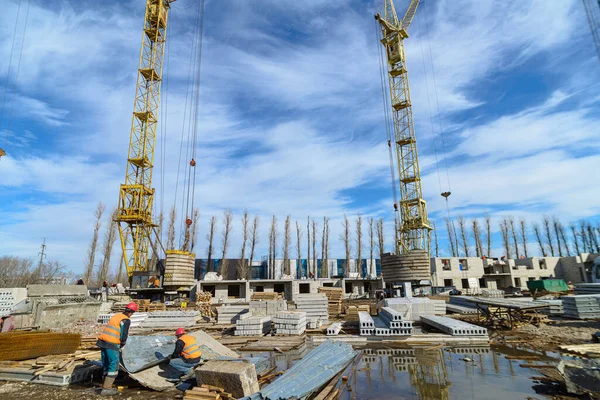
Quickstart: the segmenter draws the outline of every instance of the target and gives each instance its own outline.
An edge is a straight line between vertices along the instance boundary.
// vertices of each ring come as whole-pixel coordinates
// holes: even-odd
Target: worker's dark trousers
[[[183,359],[179,358],[175,358],[175,359],[170,360],[170,365],[174,368],[182,374],[180,375],[185,375],[191,372],[191,371],[194,366],[198,365],[198,363],[186,363]]]

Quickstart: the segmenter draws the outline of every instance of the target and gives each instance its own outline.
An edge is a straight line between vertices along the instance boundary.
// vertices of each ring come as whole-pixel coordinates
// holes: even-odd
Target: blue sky
[[[240,234],[239,215],[245,208],[262,217],[260,254],[267,254],[269,216],[305,221],[307,215],[331,218],[331,256],[344,254],[338,238],[344,213],[387,218],[388,245],[392,239],[390,178],[382,109],[374,15],[381,1],[269,0],[213,0],[206,3],[199,128],[196,204],[201,213],[197,254],[205,255],[208,219],[230,207],[236,215],[231,254],[239,253]],[[600,67],[580,0],[528,1],[442,0],[425,2],[417,12],[406,47],[424,190],[432,219],[442,228],[446,207],[439,192],[451,186],[450,213],[470,218],[489,213],[496,219],[510,215],[534,220],[544,215],[559,215],[564,222],[585,218],[596,219],[600,213],[598,198]],[[18,80],[7,92],[7,104],[15,98],[6,156],[0,162],[0,255],[36,256],[43,237],[47,238],[49,259],[60,260],[75,272],[81,271],[93,227],[93,211],[99,200],[111,208],[118,198],[118,187],[124,175],[144,6],[144,0],[116,1],[32,0]],[[195,0],[178,0],[171,11],[169,33],[168,91],[162,91],[168,98],[164,184],[160,183],[159,163],[154,176],[158,209],[168,210],[173,202],[183,116]],[[0,95],[4,92],[18,0],[8,0],[0,19]],[[437,175],[434,147],[439,151],[441,179]],[[443,162],[441,130],[445,141],[448,170]],[[6,115],[0,127],[3,148],[7,125]],[[23,1],[17,33],[21,35],[25,5]],[[405,10],[409,1],[396,1],[398,10]],[[14,83],[16,60],[9,75]]]

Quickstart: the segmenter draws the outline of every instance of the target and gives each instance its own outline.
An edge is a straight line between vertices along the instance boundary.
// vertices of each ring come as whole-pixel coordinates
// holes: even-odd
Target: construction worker
[[[160,286],[160,280],[158,276],[154,276],[156,277],[151,277],[148,282],[148,287],[151,288],[159,288]]]
[[[202,354],[197,344],[196,340],[193,336],[185,334],[185,330],[182,328],[178,328],[175,333],[177,339],[174,351],[171,356],[170,365],[174,367],[177,371],[181,372],[180,380],[184,381],[192,377],[194,372],[193,367],[200,363]]]
[[[101,350],[101,355],[103,367],[103,373],[104,379],[102,389],[100,394],[103,396],[109,396],[117,394],[117,390],[113,388],[113,385],[118,373],[120,357],[120,353],[127,340],[131,315],[138,310],[137,304],[131,301],[122,313],[116,314],[110,318],[109,322],[105,325],[104,330],[96,344]]]

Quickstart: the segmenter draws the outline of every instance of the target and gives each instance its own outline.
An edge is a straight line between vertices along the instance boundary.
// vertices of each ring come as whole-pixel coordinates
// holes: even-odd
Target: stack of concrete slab
[[[476,309],[476,305],[473,301],[474,297],[462,296],[450,296],[449,300],[449,304]]]
[[[254,316],[272,316],[276,315],[279,311],[287,311],[287,301],[282,299],[277,300],[262,300],[250,301],[249,306],[249,312]]]
[[[422,316],[421,321],[425,324],[432,326],[444,332],[454,336],[487,336],[488,334],[487,329],[461,321],[450,318],[441,316]]]
[[[556,300],[538,300],[534,301],[537,303],[549,304],[549,308],[544,308],[539,311],[550,315],[560,315],[564,314],[564,312],[562,300],[558,299],[554,299]]]
[[[472,307],[466,307],[461,305],[453,304],[446,304],[446,311],[449,312],[459,314],[475,314],[477,313],[477,309]]]
[[[307,313],[303,311],[285,311],[277,313],[274,320],[275,326],[275,333],[282,335],[300,335],[304,333],[306,329],[307,325]]]
[[[298,309],[306,312],[307,320],[318,319],[323,324],[328,323],[328,299],[326,295],[321,293],[317,294],[298,294],[295,301]]]
[[[481,290],[481,295],[482,297],[491,298],[504,298],[504,296],[505,292],[503,290],[495,289],[488,289],[486,288]]]
[[[564,316],[577,319],[600,319],[600,295],[574,295],[570,296],[565,296],[561,297],[563,304]]]
[[[18,303],[26,299],[27,297],[27,288],[0,288],[0,317],[6,316],[10,314],[12,308]]]
[[[236,323],[239,318],[244,314],[249,312],[249,305],[230,305],[228,306],[221,306],[216,308],[217,312],[217,324],[231,324]]]
[[[246,316],[250,314],[246,314],[240,318],[236,322],[235,336],[253,336],[257,335],[261,336],[267,334],[271,332],[271,316]]]
[[[404,320],[399,312],[391,308],[387,307],[383,307],[379,314],[379,318],[387,325],[390,330],[390,335],[411,335],[413,332],[413,322],[408,320]]]
[[[575,295],[594,294],[600,294],[600,283],[580,283],[573,286],[575,286],[574,291]]]
[[[189,327],[195,325],[198,318],[200,318],[200,312],[196,311],[163,311],[161,312],[155,312],[147,313],[147,317],[139,324],[140,328],[150,329],[161,328],[168,328]]]
[[[391,298],[385,300],[385,306],[393,309],[399,312],[405,320],[420,321],[420,317],[434,315],[445,314],[446,310],[445,302],[441,300],[431,300],[427,298]]]
[[[359,323],[360,335],[363,336],[373,335],[375,332],[375,323],[372,316],[368,312],[362,311],[358,312]]]

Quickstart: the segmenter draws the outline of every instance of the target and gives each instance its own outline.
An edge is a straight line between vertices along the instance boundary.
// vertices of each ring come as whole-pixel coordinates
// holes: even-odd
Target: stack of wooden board
[[[0,333],[0,360],[25,360],[48,355],[73,353],[79,348],[81,341],[81,335],[68,333],[32,332],[10,332],[8,333]]]
[[[162,303],[157,302],[153,303],[149,303],[146,307],[146,311],[150,312],[161,311],[166,311],[166,307],[165,303]]]
[[[132,301],[135,302],[138,306],[138,312],[146,312],[147,310],[148,305],[150,304],[150,300],[148,299],[136,299]]]
[[[194,285],[195,262],[195,254],[177,250],[166,250],[165,271],[163,282],[163,286],[171,287],[192,286]]]
[[[203,400],[208,399],[215,400],[224,399],[222,400],[235,399],[230,393],[225,392],[222,388],[215,386],[203,384],[199,387],[195,387],[191,389],[186,391],[184,396],[184,400]]]
[[[202,292],[197,293],[196,300],[197,307],[201,313],[202,316],[211,318],[215,315],[213,311],[212,304],[211,305],[212,296],[211,292],[202,291]]]
[[[342,308],[343,290],[342,288],[326,287],[320,287],[318,292],[326,294],[328,301],[328,312],[329,316],[337,316],[341,314]]]
[[[251,299],[254,300],[277,300],[282,298],[281,294],[276,292],[254,292]]]
[[[360,305],[356,306],[348,306],[345,313],[346,315],[344,319],[347,321],[359,321],[359,312],[363,311],[369,313],[370,313],[370,305]]]

